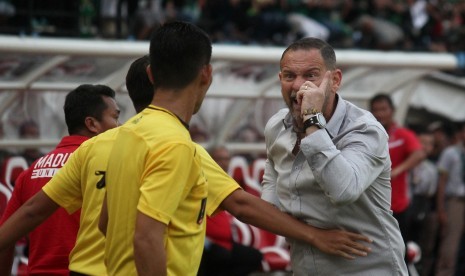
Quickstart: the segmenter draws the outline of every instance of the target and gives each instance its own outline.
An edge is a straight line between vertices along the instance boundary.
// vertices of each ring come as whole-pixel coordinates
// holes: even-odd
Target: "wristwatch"
[[[306,120],[304,122],[304,130],[305,130],[309,127],[314,125],[321,129],[325,128],[326,126],[326,121],[322,113],[321,112],[319,113],[315,113],[317,114],[313,115]]]

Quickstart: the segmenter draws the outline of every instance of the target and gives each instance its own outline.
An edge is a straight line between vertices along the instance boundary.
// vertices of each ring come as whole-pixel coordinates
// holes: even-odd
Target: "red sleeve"
[[[24,180],[28,171],[29,170],[26,170],[21,173],[16,180],[14,189],[12,195],[11,199],[9,200],[5,210],[0,221],[0,225],[2,225],[15,211],[21,207],[24,202],[21,196],[23,194],[22,191],[25,180]]]
[[[231,217],[224,211],[217,213],[214,217],[207,217],[206,235],[209,239],[215,243],[228,249],[232,249],[232,240]]]
[[[419,140],[415,134],[415,133],[407,129],[405,129],[404,138],[405,136],[406,141],[407,149],[409,153],[422,149],[422,146]]]

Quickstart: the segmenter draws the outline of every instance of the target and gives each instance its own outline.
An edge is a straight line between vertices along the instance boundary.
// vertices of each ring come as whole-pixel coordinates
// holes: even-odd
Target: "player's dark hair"
[[[166,23],[152,33],[149,55],[154,88],[180,89],[185,87],[194,80],[204,66],[210,63],[212,48],[211,42],[208,36],[203,30],[192,24],[184,22],[175,21]]]
[[[134,107],[137,113],[141,111],[151,103],[154,94],[154,90],[153,85],[150,81],[146,71],[147,66],[151,63],[148,55],[144,55],[144,56],[137,59],[132,63],[130,67],[126,76],[126,85],[130,99],[132,100]]]
[[[104,85],[99,85],[83,84],[68,93],[66,97],[64,105],[65,121],[70,135],[78,133],[81,130],[86,128],[85,121],[86,117],[92,117],[100,121],[102,118],[104,110],[108,107],[104,100],[105,97],[115,98],[115,91],[109,87]]]

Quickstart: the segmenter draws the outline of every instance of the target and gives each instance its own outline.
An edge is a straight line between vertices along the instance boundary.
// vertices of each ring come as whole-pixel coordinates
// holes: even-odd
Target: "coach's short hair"
[[[281,57],[281,62],[284,57],[289,51],[306,50],[310,50],[314,49],[319,50],[324,62],[327,69],[332,70],[336,69],[336,57],[335,52],[332,46],[323,40],[313,37],[305,37],[294,42],[289,45],[284,51]]]

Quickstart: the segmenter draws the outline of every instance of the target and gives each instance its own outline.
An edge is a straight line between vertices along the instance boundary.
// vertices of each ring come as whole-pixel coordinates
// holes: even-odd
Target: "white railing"
[[[123,57],[134,58],[148,53],[149,46],[149,42],[130,41],[89,40],[75,39],[36,38],[12,36],[0,36],[0,53],[9,53],[43,55],[60,55],[83,56],[114,57]],[[446,69],[456,69],[459,65],[459,60],[456,55],[448,53],[393,52],[357,50],[337,50],[336,52],[339,66],[359,66],[382,67],[400,67]],[[273,63],[278,62],[284,49],[284,47],[242,46],[220,45],[213,45],[213,59],[217,60]]]
[[[9,36],[0,36],[0,54],[32,55],[39,56],[47,55],[51,58],[37,68],[33,68],[25,77],[12,81],[0,80],[0,92],[21,90],[34,91],[68,91],[76,84],[64,83],[50,83],[38,82],[41,76],[47,73],[53,66],[66,62],[69,58],[78,56],[91,57],[104,57],[127,58],[129,63],[135,58],[147,53],[149,48],[149,42],[94,40],[71,39],[39,38]],[[423,76],[429,72],[447,69],[456,69],[463,66],[465,60],[464,55],[456,55],[449,53],[384,52],[378,51],[336,50],[337,59],[339,67],[390,68],[425,70],[418,76]],[[278,64],[280,58],[284,48],[280,47],[213,45],[213,60],[216,64],[240,62],[272,64]],[[215,89],[220,87],[214,82],[207,97],[216,98],[246,98],[250,99],[267,97],[272,98],[279,98],[279,90],[275,87],[273,93],[265,93],[261,91],[251,91],[252,94],[236,89]],[[48,147],[56,145],[59,140],[51,139],[40,139],[38,140],[0,140],[0,148],[20,148],[32,145]],[[103,84],[113,84],[115,89],[120,89],[124,79],[126,67],[115,72],[103,80]],[[232,151],[240,151],[261,152],[264,148],[263,143],[251,144],[236,143],[230,144]],[[269,79],[263,82],[265,88],[278,84]],[[365,96],[348,91],[346,95],[352,95],[357,98]],[[355,69],[353,78],[358,77]],[[406,107],[399,109],[405,113]],[[408,106],[408,100],[403,104]]]

